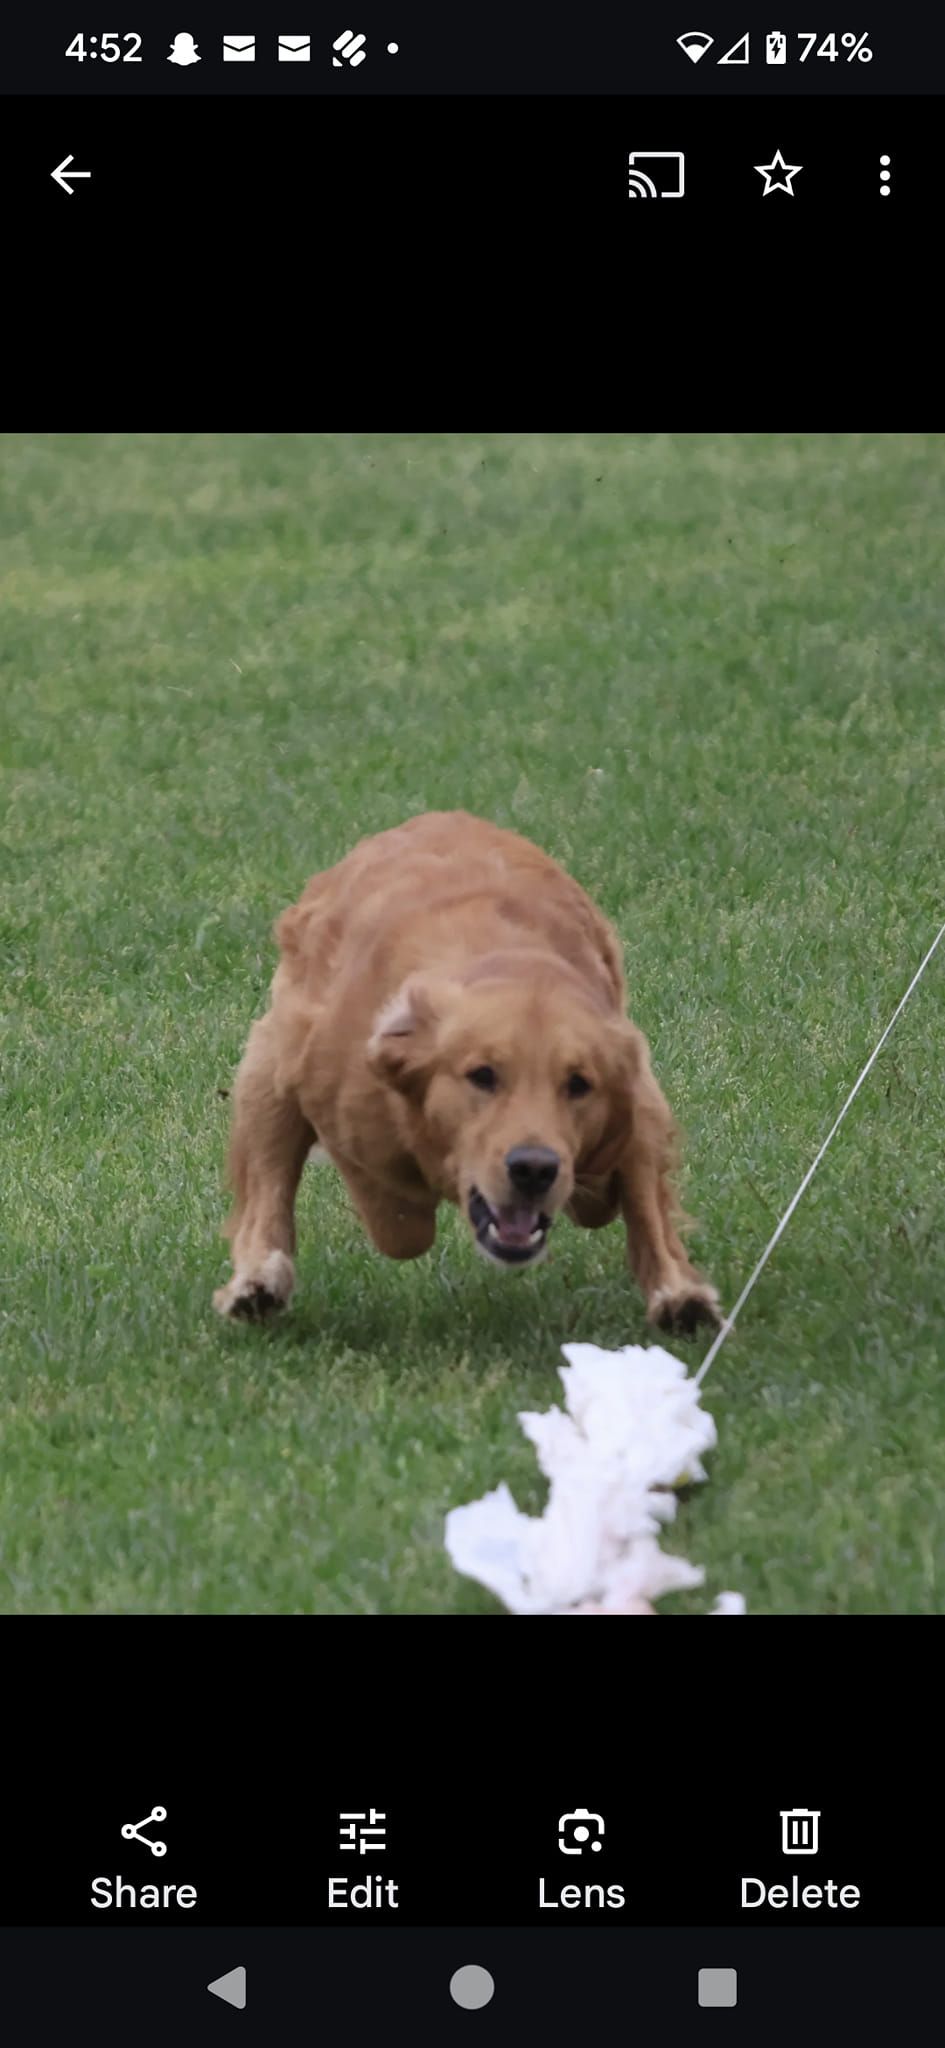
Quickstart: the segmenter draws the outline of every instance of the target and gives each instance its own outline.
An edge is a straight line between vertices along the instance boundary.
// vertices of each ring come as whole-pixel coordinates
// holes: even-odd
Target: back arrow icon
[[[69,196],[73,196],[73,187],[63,175],[74,162],[74,157],[70,154],[52,171],[51,176]],[[69,170],[69,177],[74,179],[91,177],[91,171]]]

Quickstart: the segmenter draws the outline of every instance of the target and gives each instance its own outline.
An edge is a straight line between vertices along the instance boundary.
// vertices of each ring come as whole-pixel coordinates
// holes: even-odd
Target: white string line
[[[944,922],[846,1100],[837,1118],[783,1216],[743,1290],[730,1316],[725,1319],[694,1379],[697,1385],[703,1380],[776,1245],[884,1044],[945,933]]]

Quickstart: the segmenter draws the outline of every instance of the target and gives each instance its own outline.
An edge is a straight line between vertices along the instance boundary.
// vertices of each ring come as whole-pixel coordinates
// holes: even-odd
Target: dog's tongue
[[[524,1208],[508,1208],[497,1211],[497,1225],[500,1241],[512,1245],[522,1245],[528,1243],[533,1232],[538,1226],[538,1213]]]

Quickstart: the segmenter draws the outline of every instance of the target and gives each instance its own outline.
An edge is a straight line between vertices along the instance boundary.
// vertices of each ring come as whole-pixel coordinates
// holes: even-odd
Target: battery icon
[[[766,35],[766,63],[770,65],[784,65],[786,61],[786,35],[781,32],[771,32]]]

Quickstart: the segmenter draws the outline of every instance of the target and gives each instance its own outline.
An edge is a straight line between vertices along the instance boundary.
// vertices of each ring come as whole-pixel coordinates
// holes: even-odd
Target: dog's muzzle
[[[545,1250],[552,1220],[545,1212],[518,1205],[493,1206],[475,1186],[470,1192],[468,1203],[469,1218],[474,1230],[477,1248],[492,1261],[507,1266],[523,1266],[534,1262]]]

